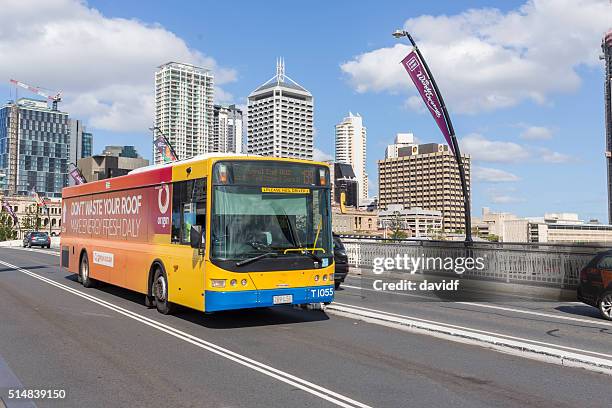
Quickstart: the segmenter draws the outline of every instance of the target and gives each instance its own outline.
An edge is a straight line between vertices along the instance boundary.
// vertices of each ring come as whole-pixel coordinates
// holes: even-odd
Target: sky
[[[16,91],[7,84],[10,77],[64,93],[61,109],[82,120],[94,134],[94,154],[111,144],[133,144],[144,157],[150,159],[154,105],[154,72],[157,66],[169,61],[187,62],[209,68],[215,73],[216,103],[234,103],[244,106],[249,93],[274,75],[276,57],[284,57],[287,75],[309,90],[315,98],[315,153],[318,160],[334,157],[334,126],[351,112],[360,114],[367,129],[367,163],[372,195],[377,193],[377,164],[397,132],[413,132],[421,143],[444,141],[400,62],[411,48],[390,35],[397,27],[412,32],[444,95],[463,152],[472,157],[472,209],[476,216],[484,206],[525,216],[540,216],[547,212],[576,212],[584,220],[597,219],[607,223],[603,78],[603,63],[598,59],[602,35],[612,27],[612,4],[607,0],[468,1],[312,1],[296,3],[276,1],[151,1],[4,0],[0,20],[0,99],[13,100]],[[17,96],[32,96],[21,90]]]

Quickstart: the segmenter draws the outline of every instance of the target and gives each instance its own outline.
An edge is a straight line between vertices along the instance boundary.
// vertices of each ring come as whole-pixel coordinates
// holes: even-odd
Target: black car
[[[50,238],[47,232],[42,232],[34,231],[32,232],[28,232],[25,236],[23,242],[23,248],[27,247],[31,248],[33,246],[38,246],[43,247],[50,248],[51,243]]]
[[[348,258],[345,247],[342,242],[338,236],[334,235],[333,238],[333,243],[334,257],[335,269],[334,273],[335,287],[337,290],[341,284],[345,279],[349,269],[348,262]]]
[[[577,290],[577,298],[582,302],[598,308],[603,318],[608,320],[612,320],[612,250],[597,254],[581,271],[579,278],[579,286]]]

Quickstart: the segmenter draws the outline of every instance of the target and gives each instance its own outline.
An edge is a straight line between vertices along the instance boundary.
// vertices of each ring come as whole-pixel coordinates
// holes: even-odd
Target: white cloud
[[[318,161],[326,161],[333,160],[333,156],[317,148],[313,148],[313,160]]]
[[[523,198],[512,195],[507,195],[501,194],[499,195],[493,195],[490,197],[490,201],[495,204],[511,204],[524,202],[527,201]]]
[[[472,159],[487,162],[519,162],[529,158],[530,155],[527,149],[517,143],[511,142],[490,140],[479,134],[471,134],[460,139],[461,152],[470,154]]]
[[[496,9],[472,9],[456,15],[422,16],[407,20],[404,25],[415,37],[436,78],[451,110],[460,113],[473,113],[509,107],[528,99],[543,104],[552,93],[576,91],[581,81],[575,69],[581,65],[596,66],[601,37],[610,24],[610,4],[601,0],[531,0],[516,10],[504,13]],[[416,93],[400,62],[410,49],[409,45],[397,44],[391,47],[382,48],[363,53],[342,64],[341,68],[357,92],[380,91]],[[408,99],[407,106],[419,108],[418,99]]]
[[[548,163],[557,164],[567,163],[573,161],[574,159],[572,156],[558,152],[547,149],[541,149],[541,158],[544,162]]]
[[[476,181],[497,183],[502,182],[513,182],[521,180],[519,177],[512,173],[499,169],[475,166],[473,172]]]
[[[528,140],[547,140],[552,138],[553,134],[552,130],[546,127],[540,126],[529,126],[521,133],[520,138]]]
[[[213,70],[216,84],[221,85],[236,80],[236,71],[219,66],[214,59],[190,48],[184,40],[157,24],[149,24],[134,19],[108,18],[79,0],[57,0],[42,2],[34,0],[4,0],[0,17],[0,77],[17,79],[56,90],[63,90],[64,98],[61,108],[71,113],[73,117],[88,118],[91,126],[116,131],[145,131],[153,123],[154,97],[154,72],[157,66],[168,61],[177,61],[195,64]],[[217,92],[224,101],[232,97],[217,87]]]

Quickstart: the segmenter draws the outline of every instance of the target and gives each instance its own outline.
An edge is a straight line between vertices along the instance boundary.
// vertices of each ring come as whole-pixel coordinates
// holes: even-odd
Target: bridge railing
[[[468,245],[463,242],[453,241],[405,240],[388,240],[377,238],[342,237],[351,266],[363,268],[372,268],[376,258],[392,258],[401,257],[430,259],[439,258],[443,260],[465,258],[482,259],[483,268],[464,269],[463,277],[489,280],[566,288],[575,288],[578,283],[579,272],[596,254],[609,248],[602,245],[507,243],[474,242]],[[423,262],[421,269],[425,272],[453,274],[457,272],[440,268],[440,262]]]

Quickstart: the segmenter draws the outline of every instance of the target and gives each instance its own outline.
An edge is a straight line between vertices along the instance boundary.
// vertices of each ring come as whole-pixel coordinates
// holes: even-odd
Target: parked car
[[[597,254],[580,272],[577,293],[578,300],[589,305],[596,307],[600,310],[602,317],[608,320],[612,320],[612,250]]]
[[[337,235],[333,235],[333,242],[334,258],[335,268],[334,275],[335,285],[335,289],[338,289],[347,276],[349,267],[348,264],[348,258],[345,247],[340,239]]]
[[[49,235],[47,232],[42,232],[34,231],[32,232],[28,232],[25,236],[23,242],[23,248],[27,247],[31,248],[33,246],[38,246],[43,247],[50,248],[51,243]]]

